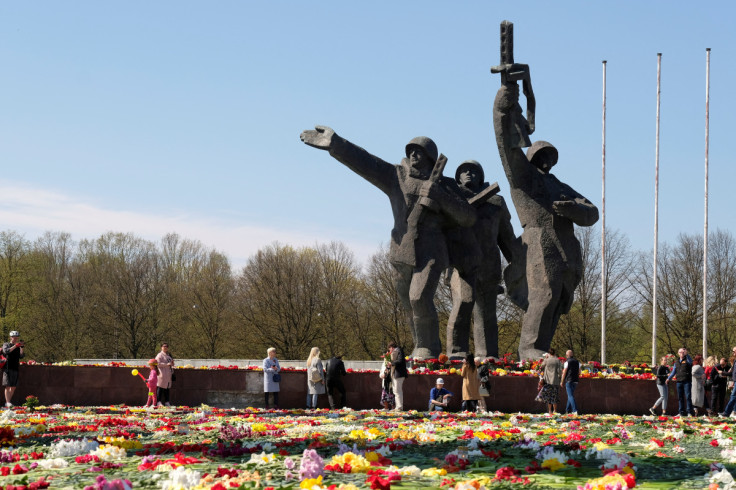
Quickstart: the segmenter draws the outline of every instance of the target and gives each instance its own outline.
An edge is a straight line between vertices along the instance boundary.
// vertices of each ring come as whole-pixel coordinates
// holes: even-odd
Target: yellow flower
[[[372,451],[367,453],[366,454],[365,459],[366,459],[370,462],[379,461],[380,457],[381,456],[377,453]]]
[[[544,468],[546,468],[554,472],[564,467],[564,463],[560,462],[556,457],[550,457],[552,458],[545,459],[541,465]]]
[[[444,468],[427,468],[429,469],[422,470],[421,473],[422,476],[444,476],[448,473],[447,472]]]
[[[322,477],[321,475],[316,478],[303,480],[300,484],[300,488],[309,490],[316,486],[318,488],[322,488]]]
[[[608,449],[609,447],[608,445],[601,441],[594,444],[594,448],[598,451],[601,451],[605,449]]]

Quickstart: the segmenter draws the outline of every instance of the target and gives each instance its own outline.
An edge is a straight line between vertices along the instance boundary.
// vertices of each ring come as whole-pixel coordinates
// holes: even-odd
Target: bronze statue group
[[[450,284],[453,305],[447,328],[447,355],[454,359],[464,359],[469,355],[471,323],[476,355],[483,357],[498,357],[497,295],[504,292],[524,311],[519,349],[519,359],[539,359],[549,350],[560,316],[569,311],[582,270],[580,245],[574,234],[574,225],[591,226],[598,221],[598,210],[590,201],[550,173],[558,158],[556,147],[544,141],[531,142],[528,136],[534,132],[534,100],[528,66],[514,63],[512,24],[504,22],[501,27],[501,64],[491,70],[501,74],[501,84],[493,106],[493,125],[500,159],[509,185],[511,197],[523,230],[520,236],[515,235],[505,200],[498,193],[498,185],[485,183],[485,171],[476,160],[466,160],[458,165],[454,179],[442,175],[448,158],[440,154],[434,141],[426,137],[413,138],[406,146],[400,164],[391,164],[336,134],[331,128],[324,126],[302,132],[301,139],[305,144],[323,150],[385,193],[389,198],[394,218],[389,255],[394,272],[395,282],[413,337],[413,358],[436,358],[440,353],[439,323],[433,300],[443,273]],[[526,118],[521,108],[518,82],[522,82],[527,102]],[[502,272],[501,253],[509,264]]]

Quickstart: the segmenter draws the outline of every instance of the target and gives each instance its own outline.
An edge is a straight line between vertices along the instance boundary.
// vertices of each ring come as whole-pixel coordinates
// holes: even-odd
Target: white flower
[[[721,457],[725,462],[732,463],[730,464],[736,463],[736,449],[723,449],[721,452]]]
[[[416,466],[412,465],[413,466],[407,466],[399,468],[396,470],[402,475],[410,476],[414,476],[418,477],[421,476],[421,469]]]
[[[99,448],[99,444],[95,441],[92,441],[85,438],[81,440],[68,440],[70,441],[61,440],[51,445],[51,448],[48,454],[50,458],[69,457],[87,454]]]
[[[384,457],[388,457],[391,453],[391,451],[388,445],[382,445],[382,446],[375,450],[375,452],[383,456]]]
[[[111,445],[103,445],[95,450],[90,452],[90,454],[99,457],[103,461],[110,461],[122,459],[126,458],[127,454],[126,450],[117,446]]]
[[[732,475],[724,468],[723,470],[711,472],[710,475],[706,475],[710,484],[714,483],[718,484],[719,489],[732,489],[736,488],[736,483],[734,480]]]
[[[256,453],[251,454],[251,459],[245,464],[264,464],[272,462],[277,458],[274,454],[269,454],[264,451],[260,454],[254,454]]]
[[[201,478],[200,473],[191,469],[181,466],[169,472],[169,479],[161,482],[161,486],[162,490],[186,490],[194,487],[198,485]]]
[[[60,468],[66,468],[69,464],[67,461],[61,458],[55,458],[53,459],[43,459],[37,461],[38,466],[45,469]]]

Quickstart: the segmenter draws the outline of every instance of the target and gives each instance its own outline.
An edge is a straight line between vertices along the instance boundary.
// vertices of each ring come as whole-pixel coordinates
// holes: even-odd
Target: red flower
[[[501,480],[510,480],[516,477],[521,474],[521,471],[517,470],[512,466],[507,466],[505,467],[499,468],[496,472],[494,479]]]
[[[366,479],[365,483],[370,484],[370,488],[376,490],[390,490],[390,480],[388,479],[381,478],[380,475],[373,475]]]
[[[718,441],[714,439],[710,443],[710,445],[714,447],[718,447],[719,446]]]

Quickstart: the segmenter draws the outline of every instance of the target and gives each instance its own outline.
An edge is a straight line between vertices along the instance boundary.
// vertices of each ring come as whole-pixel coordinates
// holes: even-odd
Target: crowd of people
[[[729,387],[733,387],[736,376],[736,372],[733,368],[733,364],[736,357],[736,346],[732,350],[732,357],[730,361],[724,356],[719,359],[714,356],[710,356],[705,359],[699,354],[693,357],[689,355],[688,349],[683,347],[678,350],[678,354],[671,366],[668,356],[662,357],[656,371],[657,387],[660,395],[649,410],[652,415],[657,415],[656,409],[660,408],[662,414],[666,413],[668,401],[669,383],[676,383],[676,391],[678,399],[678,412],[680,416],[697,416],[701,415],[729,417],[736,407],[736,390],[732,391],[730,398],[726,404],[726,392]]]
[[[319,395],[328,394],[330,409],[346,408],[346,392],[342,378],[347,375],[341,354],[334,355],[324,365],[319,347],[313,347],[306,361],[307,375],[307,388],[306,409],[318,408]],[[556,411],[560,387],[565,387],[568,397],[566,412],[577,414],[574,392],[579,380],[580,364],[574,357],[572,350],[567,350],[567,361],[562,365],[551,348],[541,364],[540,391],[536,400],[546,403],[550,414]],[[381,389],[379,403],[385,410],[403,411],[404,407],[403,383],[408,375],[407,362],[402,348],[395,343],[390,342],[379,371]],[[462,377],[461,411],[487,411],[485,397],[490,395],[491,388],[489,366],[479,357],[468,354],[462,361],[460,373]],[[281,367],[276,356],[276,349],[272,347],[267,350],[268,357],[263,360],[263,383],[266,408],[278,408],[281,374]],[[443,378],[438,378],[429,393],[427,411],[447,411],[450,407],[454,394],[445,388]],[[337,403],[336,394],[341,395]]]

